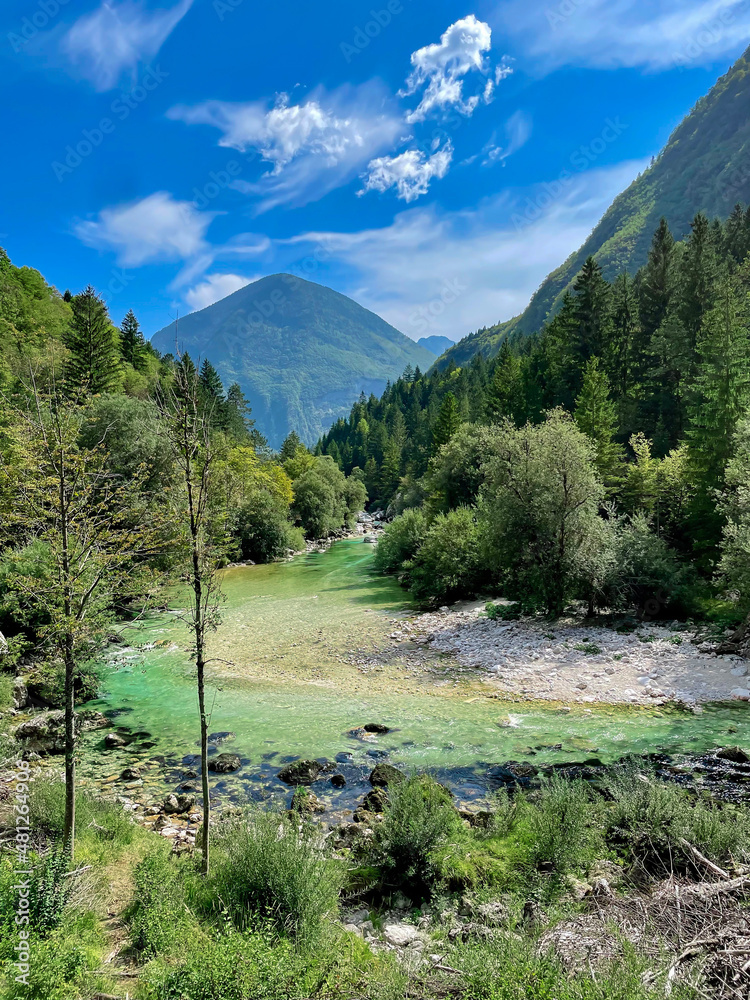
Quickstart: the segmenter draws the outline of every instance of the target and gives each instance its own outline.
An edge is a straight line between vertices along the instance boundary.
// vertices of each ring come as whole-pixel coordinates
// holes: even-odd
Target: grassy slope
[[[625,269],[633,273],[646,262],[652,236],[662,216],[666,217],[676,237],[681,238],[689,232],[690,222],[700,210],[712,217],[727,218],[736,203],[750,201],[750,56],[749,49],[698,104],[673,133],[667,145],[654,164],[619,195],[585,243],[545,280],[522,316],[465,339],[443,357],[441,365],[453,358],[460,366],[480,350],[490,357],[496,354],[505,333],[532,333],[538,331],[548,317],[558,309],[564,293],[572,284],[588,256],[595,255],[610,280]]]
[[[292,427],[310,443],[341,415],[345,415],[361,391],[380,393],[388,380],[398,377],[409,364],[427,369],[435,357],[372,313],[345,296],[324,287],[290,275],[275,275],[254,283],[210,307],[179,321],[178,341],[194,357],[209,357],[226,385],[237,380],[248,397],[261,430],[277,445]],[[154,335],[153,346],[164,352],[175,351],[175,325]]]

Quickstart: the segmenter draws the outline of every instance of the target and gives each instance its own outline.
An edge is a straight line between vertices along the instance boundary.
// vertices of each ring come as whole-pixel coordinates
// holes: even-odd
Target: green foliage
[[[700,798],[692,799],[678,788],[661,782],[639,770],[636,761],[609,781],[609,790],[614,802],[607,815],[606,835],[610,843],[625,853],[629,861],[661,876],[668,875],[676,866],[684,869],[693,865],[694,861],[684,842],[693,846],[715,863],[742,862],[750,858],[750,818],[745,809]]]
[[[523,616],[523,609],[521,604],[515,603],[504,605],[488,602],[485,607],[485,613],[487,618],[494,621],[519,621]]]
[[[409,573],[411,590],[418,601],[438,602],[465,595],[470,596],[476,593],[482,579],[480,560],[480,539],[475,513],[467,508],[459,508],[446,514],[439,514],[429,527],[413,559],[405,567]]]
[[[95,395],[115,390],[120,385],[121,375],[119,337],[110,320],[104,300],[98,296],[93,287],[89,286],[82,293],[74,298],[72,304],[73,319],[67,343],[70,354],[67,372],[68,379],[76,391],[84,391]]]
[[[414,559],[427,534],[429,527],[429,521],[424,511],[420,509],[411,509],[406,511],[386,527],[379,540],[375,553],[375,566],[382,573],[402,573],[407,565]]]
[[[386,807],[383,822],[376,827],[372,851],[372,860],[380,868],[385,888],[402,889],[414,900],[428,898],[441,879],[439,853],[446,848],[466,841],[465,830],[446,790],[428,776],[417,776],[389,787],[389,801]]]
[[[313,458],[309,456],[312,464],[293,481],[294,496],[293,513],[308,537],[315,538],[327,537],[344,526],[353,526],[356,515],[363,507],[366,500],[366,490],[358,479],[348,479],[330,457]],[[295,470],[290,465],[296,458],[285,463],[285,468],[290,475]]]
[[[165,844],[157,849],[151,850],[137,866],[134,874],[135,890],[132,903],[126,915],[133,947],[146,959],[161,954],[168,956],[180,954],[196,922],[187,908],[187,894],[191,879],[191,873],[187,866],[171,858]]]
[[[593,464],[593,446],[565,414],[556,410],[541,426],[528,425],[520,430],[506,424],[499,430],[500,440],[498,455],[489,462],[486,483],[481,494],[480,517],[489,564],[495,567],[510,596],[530,603],[537,601],[551,612],[560,613],[588,573],[591,544],[598,545],[599,506],[604,491]]]
[[[224,911],[241,931],[258,918],[271,920],[278,930],[308,942],[321,935],[325,920],[330,920],[337,914],[339,893],[343,882],[343,869],[327,857],[322,845],[320,832],[313,828],[302,828],[274,813],[253,812],[218,829],[215,834],[213,870],[201,905],[207,910]]]
[[[86,844],[91,845],[94,852],[100,845],[116,845],[120,847],[132,843],[138,830],[131,817],[117,804],[98,797],[86,790],[78,790],[76,797],[76,829],[78,837],[82,839],[81,850],[87,849]],[[64,827],[65,799],[65,788],[61,781],[53,777],[46,779],[39,775],[30,786],[30,810],[29,821],[32,828],[41,830],[57,840],[62,836]]]
[[[286,556],[288,550],[297,551],[305,550],[305,541],[303,532],[290,524],[287,507],[268,493],[259,490],[237,513],[234,534],[239,544],[241,557],[255,562],[266,563]]]

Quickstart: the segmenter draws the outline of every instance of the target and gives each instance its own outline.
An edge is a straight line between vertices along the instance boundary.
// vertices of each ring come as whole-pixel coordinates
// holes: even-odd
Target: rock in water
[[[319,776],[324,769],[324,765],[317,761],[313,760],[299,760],[287,765],[279,772],[278,776],[281,781],[292,786],[302,786],[311,785]]]
[[[16,739],[26,744],[27,748],[39,754],[61,754],[65,752],[65,713],[61,711],[51,711],[39,714],[20,725],[15,731]],[[81,716],[75,715],[75,726],[76,736],[81,730]]]
[[[208,765],[209,771],[220,774],[230,773],[239,770],[242,766],[240,757],[236,754],[227,753],[223,753],[209,760]]]
[[[372,771],[369,778],[370,784],[376,787],[386,787],[390,784],[394,784],[404,780],[406,776],[394,766],[386,763],[379,763]]]
[[[296,787],[290,809],[290,813],[300,815],[308,815],[321,814],[326,811],[326,806],[315,794],[305,787]]]
[[[738,764],[746,764],[750,763],[750,756],[746,751],[739,747],[727,747],[716,751],[715,756],[719,759]]]
[[[364,729],[367,733],[383,735],[389,733],[390,731],[389,727],[381,724],[375,723],[369,723],[364,726]]]

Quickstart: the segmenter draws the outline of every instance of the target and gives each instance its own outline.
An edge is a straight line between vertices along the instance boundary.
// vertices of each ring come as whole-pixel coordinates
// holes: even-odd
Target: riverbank
[[[657,706],[672,703],[695,705],[733,700],[750,702],[750,664],[738,656],[718,655],[706,629],[692,624],[621,622],[617,627],[579,617],[567,617],[554,622],[536,617],[514,621],[492,620],[486,616],[484,602],[471,602],[425,614],[399,623],[390,638],[398,646],[410,643],[453,658],[501,696],[582,705],[595,704]]]

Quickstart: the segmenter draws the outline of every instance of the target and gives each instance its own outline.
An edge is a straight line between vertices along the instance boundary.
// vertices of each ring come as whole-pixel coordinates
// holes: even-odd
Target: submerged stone
[[[210,760],[208,764],[208,769],[215,773],[223,774],[233,772],[238,770],[242,767],[241,759],[237,754],[223,753]]]
[[[324,769],[324,765],[318,761],[310,760],[299,760],[291,763],[286,766],[279,771],[278,778],[283,782],[289,785],[295,786],[310,785],[316,780]]]

